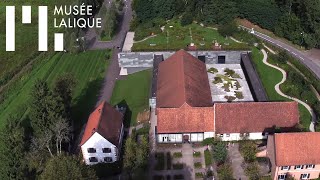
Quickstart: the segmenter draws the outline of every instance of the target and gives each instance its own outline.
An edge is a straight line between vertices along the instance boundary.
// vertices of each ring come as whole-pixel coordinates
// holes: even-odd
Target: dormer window
[[[297,165],[296,164],[295,169],[299,170],[303,169],[303,165]]]
[[[96,149],[94,148],[89,148],[87,149],[88,153],[96,153]]]
[[[111,148],[104,148],[102,149],[103,153],[111,153]]]
[[[308,169],[312,169],[315,168],[315,165],[313,164],[310,164],[306,165],[307,170]]]
[[[281,166],[281,170],[289,170],[290,168],[290,166]]]

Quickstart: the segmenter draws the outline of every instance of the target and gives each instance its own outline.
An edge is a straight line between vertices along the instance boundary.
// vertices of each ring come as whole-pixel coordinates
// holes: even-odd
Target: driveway
[[[237,143],[233,143],[235,144],[231,144],[228,149],[228,155],[231,160],[231,164],[233,171],[233,175],[235,179],[248,180],[247,176],[246,176],[243,168],[242,165],[244,162],[244,160],[239,151],[239,144]]]
[[[289,45],[278,40],[266,35],[256,31],[253,34],[259,38],[264,40],[280,48],[285,50],[293,56],[300,60],[300,62],[304,64],[307,67],[315,74],[318,79],[320,79],[320,65],[319,61],[315,60],[315,59],[308,56],[304,53]],[[249,31],[251,31],[252,30],[248,28],[240,25],[240,27],[241,27]]]

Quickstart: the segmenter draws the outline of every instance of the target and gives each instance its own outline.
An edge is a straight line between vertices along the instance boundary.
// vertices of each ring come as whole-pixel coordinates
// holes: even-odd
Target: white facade
[[[220,134],[216,134],[216,137],[221,139],[223,141],[237,141],[246,139],[247,140],[256,140],[267,139],[268,134],[266,133],[259,132],[255,132],[253,133],[230,133]]]
[[[117,147],[102,136],[97,132],[95,132],[81,147],[82,154],[84,160],[87,165],[91,165],[99,163],[111,163],[117,161],[119,158],[119,154],[120,150],[118,150],[122,147]],[[121,130],[121,135],[119,140],[119,144],[120,146],[122,142],[123,132],[123,124]]]
[[[214,132],[203,132],[198,133],[192,133],[174,134],[158,134],[157,137],[158,143],[182,143],[185,138],[187,137],[189,142],[200,142],[207,138],[214,137]]]

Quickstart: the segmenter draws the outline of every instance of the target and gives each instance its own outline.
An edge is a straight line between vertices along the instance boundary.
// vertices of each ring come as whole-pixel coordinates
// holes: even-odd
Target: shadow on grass
[[[132,111],[128,105],[126,101],[127,100],[123,100],[121,101],[117,104],[116,105],[120,107],[125,107],[126,109],[126,111],[124,117],[124,121],[123,123],[125,128],[129,128],[131,123]]]

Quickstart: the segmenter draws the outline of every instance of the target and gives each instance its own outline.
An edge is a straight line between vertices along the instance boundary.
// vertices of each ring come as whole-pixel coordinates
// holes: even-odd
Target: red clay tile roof
[[[215,103],[215,132],[220,134],[225,133],[235,133],[258,132],[263,132],[266,128],[279,127],[288,128],[293,127],[299,123],[299,115],[298,104],[295,102],[242,102],[238,103]]]
[[[303,132],[299,133],[280,133],[274,135],[275,159],[276,166],[298,165],[313,164],[320,164],[320,132]]]
[[[171,133],[192,132],[214,132],[214,111],[213,107],[192,107],[185,103],[182,107],[178,108],[158,108],[157,119],[157,133]]]
[[[159,64],[158,74],[157,89],[157,107],[176,108],[181,107],[185,103],[186,103],[193,107],[208,107],[213,105],[212,101],[207,72],[205,64],[185,51],[184,50],[180,50],[164,61]]]
[[[109,104],[108,103],[104,101],[92,112],[88,120],[82,139],[80,145],[81,146],[92,136],[94,132],[97,132],[106,139],[116,146],[118,146],[120,134],[121,132],[122,123],[122,119],[123,115]]]

